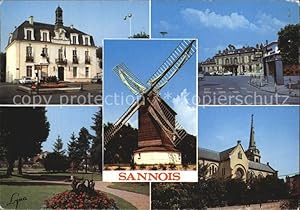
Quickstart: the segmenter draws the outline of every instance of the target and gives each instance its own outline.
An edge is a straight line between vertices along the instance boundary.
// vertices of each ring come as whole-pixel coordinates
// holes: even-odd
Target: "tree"
[[[182,154],[182,163],[185,164],[195,164],[196,162],[196,137],[192,135],[188,134],[184,137],[184,138],[177,146],[177,147],[180,151]]]
[[[62,140],[59,135],[58,136],[55,143],[54,142],[53,148],[53,152],[55,153],[62,154],[62,156],[65,152],[65,150],[62,150],[63,146],[63,144]]]
[[[66,156],[62,154],[55,152],[54,152],[47,154],[47,155],[45,159],[44,158],[42,162],[44,166],[46,171],[61,171],[65,172],[69,167],[69,161],[68,161]]]
[[[149,35],[144,32],[140,32],[140,33],[135,34],[131,37],[134,38],[145,38],[149,39]]]
[[[88,131],[85,127],[82,127],[80,130],[78,138],[78,146],[79,150],[78,152],[80,157],[85,160],[85,173],[87,173],[88,161],[88,154],[90,147],[90,142],[89,142],[92,138]]]
[[[0,82],[5,82],[6,78],[6,53],[0,52]]]
[[[299,51],[298,51],[300,44],[300,32],[299,34],[300,29],[300,25],[299,23],[294,25],[290,24],[286,26],[278,32],[278,46],[280,50],[280,53],[282,57],[284,65],[285,64],[299,64]]]
[[[130,124],[128,124],[123,126],[107,144],[105,147],[104,159],[105,163],[127,163],[127,164],[132,162],[132,156],[133,152],[137,147],[138,136],[138,132],[136,128],[132,128]],[[113,125],[109,123],[105,125],[104,126],[104,132],[112,126]]]
[[[91,149],[91,162],[99,167],[98,168],[98,169],[101,173],[102,171],[102,109],[101,106],[97,113],[93,116],[94,125],[90,127],[94,130],[96,135],[93,138]]]
[[[22,162],[24,158],[32,157],[40,152],[41,152],[41,144],[48,138],[50,124],[47,120],[45,107],[0,107],[0,118],[3,123],[1,123],[0,132],[0,145],[2,145],[5,150],[5,156],[8,164],[7,173],[9,177],[12,173],[14,165],[14,161],[18,159],[18,170],[19,174],[22,174]]]
[[[81,161],[80,150],[78,143],[78,140],[73,132],[71,135],[70,140],[70,142],[68,144],[68,155],[70,162],[71,160],[72,170],[77,169]]]

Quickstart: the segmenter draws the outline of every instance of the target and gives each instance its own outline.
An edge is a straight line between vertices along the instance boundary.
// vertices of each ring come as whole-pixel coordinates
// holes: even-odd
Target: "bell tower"
[[[63,11],[60,6],[58,6],[55,12],[56,16],[55,25],[55,30],[56,30],[63,27]]]
[[[260,163],[260,157],[261,159],[260,152],[256,147],[255,136],[254,126],[253,123],[253,119],[254,115],[252,113],[251,118],[251,124],[250,133],[249,146],[246,152],[245,152],[248,159],[252,161]]]

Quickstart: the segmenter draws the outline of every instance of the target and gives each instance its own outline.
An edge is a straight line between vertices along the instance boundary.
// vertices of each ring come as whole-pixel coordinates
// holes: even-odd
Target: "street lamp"
[[[130,13],[124,17],[125,22],[128,18],[129,20],[129,26],[130,34],[129,38],[133,37],[132,36],[132,21],[131,20],[133,16],[132,13]]]

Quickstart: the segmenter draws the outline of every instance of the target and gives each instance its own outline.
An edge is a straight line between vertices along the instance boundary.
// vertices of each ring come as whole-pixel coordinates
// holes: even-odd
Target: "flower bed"
[[[106,194],[98,190],[96,190],[91,193],[83,192],[67,191],[57,194],[53,197],[45,201],[45,204],[46,208],[57,209],[118,209],[114,200],[113,199],[109,199]]]

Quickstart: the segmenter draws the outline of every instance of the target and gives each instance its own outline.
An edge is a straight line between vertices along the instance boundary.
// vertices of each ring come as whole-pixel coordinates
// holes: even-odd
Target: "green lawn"
[[[18,198],[24,198],[24,200],[19,202],[18,209],[39,209],[43,206],[44,200],[45,200],[55,194],[67,190],[72,189],[67,185],[51,185],[47,184],[43,185],[40,184],[36,185],[21,183],[17,183],[17,185],[11,185],[4,184],[0,185],[1,190],[0,191],[0,203],[1,207],[9,209],[14,209],[16,208],[15,204],[7,205],[10,201],[11,197],[14,193],[18,193]],[[137,209],[126,201],[114,195],[108,194],[109,197],[115,200],[119,209]]]
[[[111,188],[123,190],[131,192],[140,193],[140,194],[149,195],[149,183],[123,183],[119,182],[117,183],[113,183],[107,187]]]
[[[70,178],[71,174],[72,175],[79,179],[92,179],[95,181],[102,181],[102,177],[101,174],[94,172],[89,172],[86,174],[83,172],[74,173],[64,172],[65,173],[60,172],[56,173],[52,172],[47,172],[41,169],[24,169],[23,171],[23,175],[18,175],[17,173],[17,169],[14,170],[13,175],[14,176],[8,177],[5,176],[6,172],[6,169],[2,168],[0,170],[0,181],[6,182],[7,181],[19,181],[34,180],[38,180],[59,181],[63,181]]]

